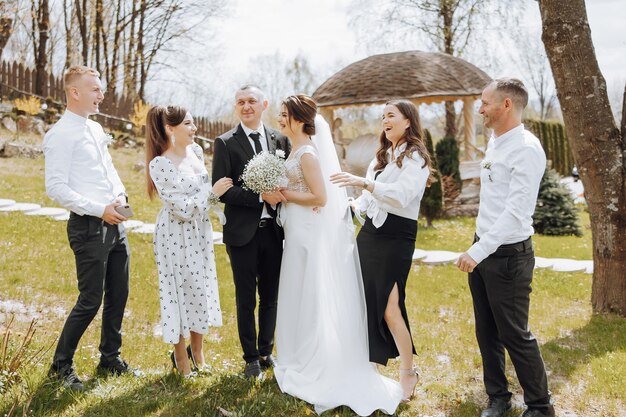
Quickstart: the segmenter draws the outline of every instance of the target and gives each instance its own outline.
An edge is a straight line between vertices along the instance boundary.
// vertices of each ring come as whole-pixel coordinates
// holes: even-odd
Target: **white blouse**
[[[376,178],[374,168],[377,163],[376,158],[371,162],[367,170],[366,178],[373,181],[374,187],[372,192],[365,190],[357,200],[355,205],[358,212],[366,214],[371,219],[374,226],[378,228],[384,224],[388,213],[414,220],[418,218],[420,204],[430,172],[423,159],[418,152],[414,152],[402,160],[402,167],[397,166],[396,159],[406,147],[406,143],[402,143],[394,152],[395,157],[391,158],[391,149],[387,150],[389,162]]]

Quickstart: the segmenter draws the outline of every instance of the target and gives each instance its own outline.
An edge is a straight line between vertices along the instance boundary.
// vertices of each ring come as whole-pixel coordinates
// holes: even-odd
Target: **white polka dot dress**
[[[153,243],[159,279],[161,318],[163,338],[166,343],[178,344],[180,335],[186,338],[190,337],[190,331],[206,335],[210,326],[221,326],[222,322],[212,236],[212,227],[208,212],[210,206],[208,201],[212,189],[207,171],[197,175],[178,172],[172,162],[166,157],[158,156],[149,163],[150,175],[163,203],[163,207],[157,217]],[[203,162],[203,154],[201,148],[194,144],[194,151]]]

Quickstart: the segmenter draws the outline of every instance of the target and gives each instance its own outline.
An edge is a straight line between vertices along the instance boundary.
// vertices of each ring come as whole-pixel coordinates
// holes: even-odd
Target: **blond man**
[[[97,114],[104,95],[99,73],[94,69],[83,66],[74,66],[65,71],[64,78],[67,107],[62,117],[45,136],[43,144],[45,159],[45,183],[48,196],[71,212],[67,227],[68,239],[75,256],[79,296],[66,321],[57,345],[49,375],[62,381],[64,385],[74,390],[83,390],[83,384],[74,371],[73,358],[80,339],[97,313],[104,297],[101,337],[99,348],[101,356],[97,371],[116,375],[133,371],[120,356],[122,319],[128,295],[129,281],[129,250],[123,223],[125,217],[116,211],[116,207],[127,202],[125,189],[113,164],[107,148],[108,139],[100,124],[87,117]]]

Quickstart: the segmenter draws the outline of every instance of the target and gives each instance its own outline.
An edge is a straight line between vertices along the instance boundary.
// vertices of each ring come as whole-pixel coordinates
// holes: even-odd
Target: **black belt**
[[[263,218],[259,220],[258,226],[259,228],[263,228],[267,227],[272,226],[273,222],[273,218]]]
[[[529,238],[523,241],[511,244],[505,244],[498,247],[491,255],[500,257],[511,256],[516,255],[516,254],[529,251],[533,249],[532,240],[530,236]],[[474,237],[474,242],[478,242],[479,238],[476,234]]]

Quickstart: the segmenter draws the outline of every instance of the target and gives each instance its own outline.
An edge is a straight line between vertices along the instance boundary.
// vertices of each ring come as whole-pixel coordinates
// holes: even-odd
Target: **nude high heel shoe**
[[[415,381],[412,387],[408,391],[403,388],[403,397],[401,401],[404,403],[410,402],[415,396],[416,387],[418,382],[419,382],[420,376],[418,368],[414,366],[410,369],[400,369],[399,371],[401,375],[407,375],[415,377]]]

